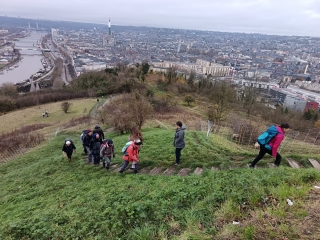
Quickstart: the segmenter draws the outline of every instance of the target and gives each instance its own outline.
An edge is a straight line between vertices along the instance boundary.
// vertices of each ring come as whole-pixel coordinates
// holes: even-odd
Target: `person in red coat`
[[[260,150],[258,155],[249,166],[250,168],[254,168],[255,165],[263,158],[266,153],[270,154],[273,157],[275,157],[275,166],[279,166],[281,161],[282,156],[278,153],[278,149],[281,143],[284,138],[284,134],[288,131],[290,127],[288,123],[284,123],[279,126],[276,127],[278,131],[278,134],[274,137],[272,138],[268,144],[271,148],[271,150],[268,149],[263,146],[260,146]]]
[[[129,164],[129,162],[133,162],[133,160],[136,164],[135,165],[134,173],[137,173],[138,171],[138,166],[139,158],[138,160],[139,151],[139,147],[142,143],[142,141],[140,140],[134,140],[131,145],[126,149],[126,152],[123,157],[124,163],[121,168],[119,172],[119,173],[123,173],[123,172]]]

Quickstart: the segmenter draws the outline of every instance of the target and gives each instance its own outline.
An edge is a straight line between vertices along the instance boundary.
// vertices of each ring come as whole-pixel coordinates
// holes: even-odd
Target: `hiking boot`
[[[134,174],[137,174],[139,172],[136,170],[135,169]]]
[[[179,164],[180,163],[175,163],[174,166],[178,166]]]
[[[122,174],[123,172],[123,170],[121,170],[118,172]]]
[[[107,171],[110,167],[110,164],[107,164],[106,167]]]
[[[255,167],[251,164],[249,164],[248,166],[249,168],[253,168]]]

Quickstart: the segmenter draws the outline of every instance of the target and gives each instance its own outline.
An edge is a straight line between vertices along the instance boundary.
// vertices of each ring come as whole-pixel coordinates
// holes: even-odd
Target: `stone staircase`
[[[167,168],[161,167],[145,167],[140,169],[138,174],[159,175],[172,176],[170,175],[186,176],[190,174],[201,175],[204,171],[204,169],[199,167],[192,171],[191,170],[190,168],[185,168],[179,169],[173,166],[171,166]],[[295,160],[290,158],[286,159],[290,167],[298,169],[303,167]],[[109,171],[114,172],[114,173],[119,172],[121,165],[122,164],[115,163],[117,164],[112,164]],[[308,159],[311,164],[315,169],[320,170],[320,165],[319,161],[312,159]],[[125,172],[125,173],[129,173],[134,172],[128,166]],[[270,168],[274,168],[276,166],[272,163],[268,163],[268,167]],[[215,167],[211,167],[211,171],[218,171],[219,169]],[[257,169],[261,169],[263,167],[258,166],[254,167]],[[230,170],[235,168],[231,167],[230,166]],[[102,162],[101,165],[102,167]]]

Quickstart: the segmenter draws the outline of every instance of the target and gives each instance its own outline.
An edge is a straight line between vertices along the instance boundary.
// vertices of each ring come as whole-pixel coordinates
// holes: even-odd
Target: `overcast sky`
[[[180,28],[232,32],[260,33],[286,35],[297,35],[320,36],[320,0],[0,0],[0,15],[5,15],[15,17],[37,18],[55,20],[82,21],[96,23],[107,23],[110,17],[112,24],[119,25],[146,26],[157,27]]]

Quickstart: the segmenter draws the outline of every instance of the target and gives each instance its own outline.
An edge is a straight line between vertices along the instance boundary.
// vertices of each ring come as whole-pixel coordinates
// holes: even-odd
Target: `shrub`
[[[13,110],[17,107],[16,106],[14,99],[10,97],[6,96],[0,96],[0,113],[5,113]]]
[[[192,96],[189,95],[185,96],[184,101],[185,102],[186,102],[189,107],[190,105],[190,103],[195,102],[195,100]]]
[[[61,108],[65,114],[66,113],[67,113],[70,108],[72,104],[72,103],[67,101],[62,103],[61,104]]]
[[[133,94],[129,94],[123,95],[117,98],[110,101],[104,108],[100,113],[102,119],[115,128],[115,130],[122,134],[128,131],[136,126],[140,129],[144,123],[150,116],[152,112],[152,108],[149,102],[140,94],[135,93]]]

